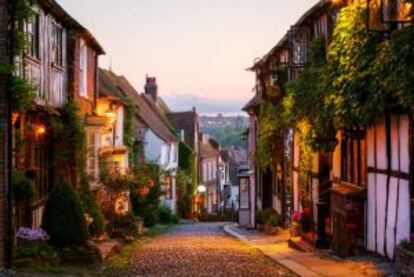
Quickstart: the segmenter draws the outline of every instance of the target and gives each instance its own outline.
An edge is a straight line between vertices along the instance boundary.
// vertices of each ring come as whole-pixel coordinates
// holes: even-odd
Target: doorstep
[[[121,250],[124,245],[123,241],[117,240],[107,240],[109,241],[97,242],[92,242],[93,246],[95,246],[99,251],[102,260],[105,260],[115,255]]]

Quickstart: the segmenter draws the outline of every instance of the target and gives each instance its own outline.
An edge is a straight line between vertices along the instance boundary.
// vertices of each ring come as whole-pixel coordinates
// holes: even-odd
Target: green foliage
[[[93,221],[88,227],[89,234],[93,236],[101,234],[105,232],[105,220],[101,209],[96,200],[96,199],[90,190],[89,185],[87,178],[83,177],[81,183],[80,198],[82,202],[84,211],[92,217]]]
[[[257,222],[258,224],[262,224],[263,225],[265,223],[264,212],[263,210],[259,210],[257,213]]]
[[[279,214],[274,210],[271,208],[267,208],[267,209],[258,211],[258,223],[261,224],[266,224],[272,226],[279,226],[281,223],[281,218]]]
[[[11,178],[11,182],[12,184],[14,201],[18,204],[28,200],[34,195],[35,191],[35,187],[33,181],[29,179],[22,174],[18,171],[17,170],[13,170]]]
[[[193,169],[196,165],[196,156],[192,148],[186,144],[180,141],[179,146],[179,169],[176,176],[177,184],[177,202],[178,212],[180,216],[185,217],[192,213],[192,206],[195,190],[197,179],[197,171]]]
[[[170,208],[166,206],[161,206],[163,207],[160,207],[158,212],[159,216],[160,223],[168,224],[172,222],[173,213],[172,212]]]
[[[143,208],[142,215],[144,221],[144,225],[148,227],[151,227],[159,223],[159,215],[156,206],[150,204],[148,205],[147,205]]]
[[[385,111],[388,101],[387,94],[383,94],[376,81],[378,76],[373,68],[380,49],[382,38],[380,34],[369,34],[366,27],[366,4],[356,2],[340,10],[338,21],[334,31],[333,38],[328,51],[327,78],[325,83],[327,94],[325,98],[327,105],[333,108],[333,119],[336,128],[350,128],[364,126],[373,122],[381,113]]]
[[[124,238],[131,237],[135,237],[138,233],[137,221],[132,213],[128,213],[130,214],[116,216],[113,221],[111,221],[108,227],[109,230],[111,234],[111,236],[116,237],[120,237]]]
[[[81,176],[85,175],[87,151],[86,133],[83,119],[79,116],[79,108],[76,102],[69,101],[62,107],[60,116],[52,116],[48,119],[50,124],[53,136],[56,142],[57,148],[54,157],[59,167],[59,171],[64,169],[68,170],[75,169],[77,173]]]
[[[28,49],[28,38],[24,31],[24,24],[31,21],[34,13],[32,7],[33,1],[27,0],[15,0],[12,7],[15,18],[14,25],[12,26],[13,34],[12,33],[13,38],[11,43],[13,56],[19,59],[14,59],[14,63],[17,63],[17,68],[21,75],[12,74],[16,71],[16,66],[8,64],[2,66],[2,71],[9,74],[8,83],[9,90],[12,95],[12,100],[11,107],[12,111],[22,113],[33,106],[36,95],[36,87],[25,75],[26,70],[25,55]]]
[[[414,252],[414,242],[412,241],[410,241],[406,240],[402,242],[401,245],[405,250],[412,252]]]
[[[180,216],[185,217],[186,217],[191,214],[192,210],[192,206],[194,195],[194,188],[195,188],[192,183],[192,177],[189,176],[187,172],[180,169],[179,169],[176,177],[177,189],[177,209]]]
[[[58,254],[57,253],[54,247],[46,243],[38,243],[28,242],[24,243],[18,243],[18,244],[15,251],[15,259],[33,258],[42,259],[50,257],[54,257]]]
[[[171,216],[170,223],[174,224],[178,224],[180,220],[180,217],[178,215],[174,214]]]
[[[208,125],[208,120],[202,118],[202,132],[210,136],[219,142],[220,145],[224,148],[229,148],[233,146],[239,148],[246,148],[246,142],[241,140],[240,134],[245,130],[247,123],[246,119],[240,116],[236,117],[225,117],[218,115],[218,118],[222,118],[219,125]],[[226,121],[231,121],[231,124],[225,124]],[[217,117],[213,119],[218,120]]]
[[[135,115],[137,108],[137,106],[133,104],[131,100],[128,99],[128,103],[125,110],[124,130],[124,144],[130,148],[130,150],[133,146],[134,139],[132,134],[133,128],[133,119]]]
[[[319,38],[311,42],[308,52],[308,60],[304,69],[296,80],[284,84],[287,94],[276,102],[271,103],[265,101],[262,105],[259,119],[260,129],[257,153],[258,164],[263,168],[272,164],[274,138],[285,128],[290,127],[299,131],[302,141],[300,147],[304,157],[313,151],[331,152],[337,144],[335,131],[343,129],[353,129],[362,127],[372,124],[390,107],[400,107],[414,115],[414,64],[410,61],[414,60],[414,29],[411,25],[394,32],[388,40],[378,33],[368,33],[366,26],[366,5],[360,1],[355,1],[340,10],[331,43],[326,51],[324,39]],[[301,180],[305,179],[305,169]],[[301,162],[301,166],[307,162]]]
[[[56,185],[47,201],[43,215],[42,228],[45,229],[50,236],[52,244],[59,246],[65,246],[75,244],[83,244],[87,238],[87,224],[85,218],[81,200],[76,192],[67,182],[65,182]]]
[[[279,214],[275,212],[276,213],[272,213],[269,218],[268,223],[269,225],[274,227],[282,225],[281,224],[281,218]]]
[[[12,95],[12,100],[11,107],[12,111],[21,113],[33,106],[36,96],[36,86],[24,78],[19,76],[14,76],[9,79],[8,86]]]

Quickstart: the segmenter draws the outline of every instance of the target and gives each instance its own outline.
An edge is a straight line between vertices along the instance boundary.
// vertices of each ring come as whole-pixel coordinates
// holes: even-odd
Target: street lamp
[[[204,185],[200,185],[197,187],[197,191],[200,193],[205,193],[206,191],[206,186]]]

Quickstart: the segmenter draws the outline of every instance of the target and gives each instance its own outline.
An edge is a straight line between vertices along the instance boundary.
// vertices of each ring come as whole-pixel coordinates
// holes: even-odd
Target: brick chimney
[[[147,95],[151,97],[154,101],[157,101],[158,93],[158,88],[155,77],[151,77],[147,76],[146,79],[146,83],[144,88],[145,92],[145,95]]]

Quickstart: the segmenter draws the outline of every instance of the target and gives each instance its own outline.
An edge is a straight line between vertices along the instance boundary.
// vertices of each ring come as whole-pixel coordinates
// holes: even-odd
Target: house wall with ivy
[[[7,165],[7,136],[8,132],[7,115],[7,93],[6,81],[7,75],[0,73],[0,146],[1,144],[0,153],[0,211],[2,211],[0,214],[0,268],[4,265],[5,244],[6,226],[5,209],[6,211],[6,197],[7,175],[8,170]],[[7,0],[0,0],[0,65],[9,63],[8,57],[9,57],[7,49],[7,28],[8,24],[7,19],[8,19],[7,12]]]

